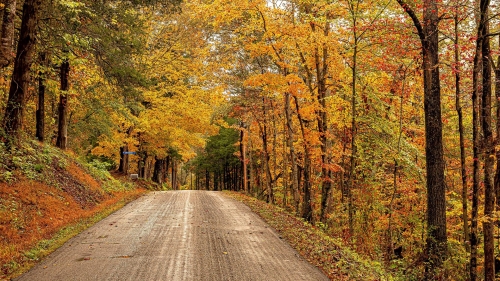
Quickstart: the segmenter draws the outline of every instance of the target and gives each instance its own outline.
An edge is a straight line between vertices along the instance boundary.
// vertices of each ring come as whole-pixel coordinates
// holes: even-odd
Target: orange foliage
[[[68,168],[68,171],[77,181],[85,183],[90,189],[94,191],[98,191],[102,192],[102,190],[98,181],[87,173],[83,172],[83,170],[74,163],[71,163]]]

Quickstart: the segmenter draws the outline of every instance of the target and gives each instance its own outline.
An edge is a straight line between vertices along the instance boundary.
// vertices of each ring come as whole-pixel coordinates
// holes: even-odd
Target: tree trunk
[[[500,145],[500,54],[497,59],[497,63],[495,69],[495,93],[497,110],[496,113],[496,121],[497,119],[496,126],[497,124],[496,133],[496,145]],[[496,150],[496,154],[497,166],[496,173],[494,182],[495,186],[494,188],[496,193],[496,206],[498,212],[500,209],[500,149]],[[499,37],[499,44],[500,42],[500,35]]]
[[[398,140],[397,149],[397,157],[394,158],[393,183],[393,190],[391,198],[389,205],[388,232],[388,242],[387,246],[388,252],[388,260],[391,260],[394,254],[393,230],[392,229],[393,221],[394,203],[398,191],[397,178],[399,170],[399,166],[398,159],[401,153],[401,146],[403,131],[403,109],[405,89],[406,79],[406,69],[404,69],[404,73],[403,77],[400,97],[399,120]]]
[[[427,181],[427,224],[428,230],[427,245],[428,263],[426,264],[429,280],[434,279],[436,269],[441,268],[443,262],[447,257],[446,211],[446,206],[444,168],[441,109],[438,46],[438,25],[439,21],[438,14],[438,7],[435,0],[426,0],[424,3],[425,40],[423,40],[424,88],[425,126],[426,138],[426,163]]]
[[[210,190],[210,175],[208,169],[206,169],[205,172],[205,190],[208,190],[206,191]],[[172,187],[173,189],[173,186]]]
[[[248,181],[247,166],[246,151],[245,128],[242,128],[240,135],[240,150],[241,158],[242,178],[242,186],[245,193],[248,194]]]
[[[147,159],[148,157],[147,152],[141,152],[139,157],[138,166],[138,174],[139,178],[141,178],[145,179],[146,177],[147,170],[146,169],[147,163]]]
[[[264,123],[261,129],[261,136],[263,143],[263,157],[264,167],[266,175],[266,190],[267,194],[266,199],[267,203],[271,203],[274,204],[274,197],[272,184],[272,176],[270,168],[270,156],[268,148],[267,131],[267,127],[266,122],[264,119]],[[265,98],[263,98],[263,115],[266,116],[265,103]]]
[[[480,146],[480,132],[479,117],[480,107],[478,95],[478,86],[477,88],[478,72],[477,74],[479,56],[477,54],[474,59],[473,89],[472,95],[473,113],[473,174],[472,197],[471,222],[470,243],[471,250],[470,259],[470,280],[475,281],[477,278],[477,247],[479,242],[478,239],[478,217],[479,195],[480,167],[480,154],[479,150]]]
[[[321,107],[317,113],[318,130],[320,135],[321,147],[321,169],[322,173],[321,194],[320,219],[321,222],[326,223],[326,212],[327,212],[330,193],[332,182],[332,174],[330,166],[331,164],[331,156],[330,152],[331,142],[328,132],[328,116],[326,102],[328,94],[327,86],[328,64],[328,48],[324,43],[322,49],[322,54],[319,54],[318,48],[316,48],[315,52],[317,87],[318,94],[317,95],[318,101]],[[329,23],[326,23],[324,30],[324,35],[328,36],[330,27]]]
[[[165,173],[165,167],[166,163],[165,159],[159,159],[155,157],[154,169],[153,174],[152,180],[160,185],[161,185],[164,183]]]
[[[303,197],[301,217],[307,221],[311,223],[313,219],[312,215],[311,188],[311,175],[310,177],[311,169],[311,158],[310,154],[309,145],[307,141],[307,135],[305,129],[306,125],[300,113],[298,99],[294,95],[294,100],[301,130],[302,136],[304,140],[304,147],[303,176]],[[300,182],[300,180],[297,181]]]
[[[172,161],[172,186],[173,190],[177,190],[178,188],[177,171],[177,164],[175,160],[173,158]]]
[[[8,143],[13,141],[18,142],[20,139],[20,131],[22,127],[24,111],[26,101],[27,91],[30,80],[31,71],[30,69],[32,62],[36,40],[36,31],[38,23],[38,16],[42,0],[26,0],[23,6],[23,13],[20,34],[11,82],[7,104],[4,114],[3,124],[3,128],[8,137],[11,138]]]
[[[349,239],[352,239],[354,235],[354,211],[353,200],[352,195],[356,178],[356,169],[357,147],[356,143],[357,129],[357,123],[356,119],[357,115],[356,100],[357,95],[356,91],[357,83],[357,40],[357,36],[355,32],[354,36],[355,40],[353,54],[352,76],[351,113],[351,150],[348,183],[346,187],[346,192],[348,204],[348,211],[349,233]]]
[[[4,68],[10,65],[13,59],[13,46],[15,25],[16,7],[16,0],[6,0],[2,1],[5,6],[3,16],[0,43],[0,67]]]
[[[485,220],[483,220],[484,252],[484,259],[485,281],[495,281],[494,233],[493,216],[495,202],[495,194],[493,181],[494,155],[494,148],[492,127],[491,106],[491,96],[492,92],[491,81],[491,65],[489,57],[490,53],[489,24],[488,13],[489,0],[481,0],[480,6],[481,16],[481,22],[478,34],[482,39],[481,43],[482,79],[482,98],[481,119],[483,135],[483,147],[485,161],[484,168],[484,185],[485,191],[484,212]]]
[[[123,153],[128,151],[128,145],[123,145],[125,146],[120,147],[120,158],[119,167],[118,171],[124,174],[128,174],[129,159],[129,155]]]
[[[468,215],[467,175],[466,170],[465,144],[464,133],[463,116],[461,102],[461,96],[460,81],[461,79],[459,62],[460,64],[459,49],[459,27],[458,13],[456,10],[454,17],[455,37],[454,54],[455,64],[454,68],[455,76],[455,108],[457,112],[458,118],[458,125],[460,149],[460,161],[462,185],[462,218],[463,224],[464,244],[467,252],[470,252],[469,238]]]
[[[249,129],[248,134],[248,143],[249,151],[248,155],[249,169],[249,183],[248,190],[250,194],[253,194],[255,189],[255,181],[256,179],[255,172],[253,164],[252,142],[252,140],[250,134],[251,133]]]
[[[38,83],[39,83],[38,88],[38,103],[36,113],[36,137],[40,142],[44,142],[45,120],[45,73],[41,71],[39,72]],[[40,56],[41,64],[44,65],[46,64],[46,57],[45,53],[41,53]]]
[[[290,153],[291,169],[291,184],[294,201],[295,211],[298,215],[299,211],[299,203],[300,205],[299,190],[298,175],[296,154],[293,142],[294,142],[294,137],[293,122],[291,114],[290,98],[291,94],[287,92],[285,95],[285,111],[287,131],[287,145],[289,149]]]
[[[427,201],[427,241],[426,249],[427,259],[425,271],[427,280],[432,280],[437,279],[438,270],[441,269],[443,262],[447,257],[446,211],[446,203],[444,173],[444,165],[442,131],[440,88],[439,65],[439,36],[438,25],[439,21],[437,0],[424,0],[423,7],[423,21],[425,25],[421,24],[411,7],[402,0],[396,0],[411,18],[417,30],[422,46],[423,59],[422,63],[424,75],[424,101],[426,144]]]
[[[352,3],[349,8],[353,22],[353,49],[351,70],[352,74],[351,81],[352,84],[351,89],[351,148],[350,163],[348,176],[348,181],[346,187],[346,192],[348,204],[349,237],[351,240],[354,236],[354,220],[353,191],[356,180],[356,176],[357,142],[357,76],[358,47],[359,39],[357,28],[357,13],[354,9]]]
[[[60,96],[58,108],[58,134],[56,144],[56,146],[62,149],[67,149],[67,137],[68,121],[67,123],[68,115],[68,95],[69,85],[68,80],[70,68],[68,59],[67,59],[62,63],[60,71],[61,87],[60,86],[61,91]]]

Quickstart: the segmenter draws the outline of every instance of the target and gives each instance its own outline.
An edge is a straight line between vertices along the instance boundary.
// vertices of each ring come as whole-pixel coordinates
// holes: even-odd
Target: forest
[[[495,280],[500,258],[500,2],[488,0],[193,0],[1,0],[0,50],[0,150],[10,159],[0,166],[0,181],[8,181],[14,168],[16,149],[33,140],[53,146],[126,175],[137,173],[139,177],[156,183],[159,189],[237,190],[280,207],[348,245],[359,254],[381,264],[391,275],[403,280]]]

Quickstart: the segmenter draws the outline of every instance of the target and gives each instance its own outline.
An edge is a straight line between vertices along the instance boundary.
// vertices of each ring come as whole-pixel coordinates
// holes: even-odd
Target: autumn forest
[[[395,280],[495,280],[500,259],[500,2],[487,0],[212,0],[208,1],[155,0],[1,0],[0,92],[0,150],[12,151],[30,141],[45,143],[124,175],[136,174],[139,178],[156,183],[158,189],[238,190],[280,207],[338,239],[362,256],[380,264]],[[7,181],[12,169],[0,165],[0,181]]]

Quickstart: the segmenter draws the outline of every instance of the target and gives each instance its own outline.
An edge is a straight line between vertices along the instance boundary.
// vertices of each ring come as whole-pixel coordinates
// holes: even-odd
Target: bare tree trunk
[[[5,6],[3,16],[0,43],[0,67],[4,68],[8,66],[12,63],[14,50],[13,51],[14,32],[15,28],[16,4],[16,0],[6,0],[2,1]]]
[[[491,82],[491,78],[490,47],[488,10],[489,4],[489,0],[481,0],[480,4],[481,18],[480,28],[478,35],[483,38],[481,42],[482,80],[482,110],[481,119],[483,135],[483,148],[485,160],[484,169],[484,181],[485,193],[484,212],[485,220],[483,220],[484,252],[485,281],[495,281],[494,233],[493,215],[495,204],[495,194],[493,181],[494,155],[494,148],[492,127],[491,106],[491,97],[492,91]]]
[[[6,134],[11,138],[8,143],[14,141],[18,142],[20,138],[20,131],[22,127],[24,111],[26,101],[27,91],[30,80],[31,71],[30,69],[32,62],[36,40],[36,30],[38,23],[39,12],[42,2],[41,0],[26,0],[23,6],[23,13],[20,34],[11,82],[7,104],[4,114],[3,124],[3,128]]]
[[[252,143],[252,140],[250,135],[251,133],[250,129],[248,132],[248,143],[249,151],[248,155],[249,165],[249,190],[248,190],[250,194],[254,194],[255,188],[255,180],[256,178],[253,163]]]
[[[61,91],[60,96],[58,108],[58,134],[56,144],[56,146],[62,149],[66,149],[67,147],[68,112],[68,97],[69,83],[68,78],[70,69],[69,62],[67,59],[62,63],[60,71],[61,87],[60,86]]]
[[[171,162],[172,168],[172,186],[174,190],[178,190],[179,185],[178,176],[178,163],[174,160],[176,159],[172,159],[172,164]]]
[[[291,114],[290,98],[291,94],[287,92],[285,95],[285,110],[287,133],[287,145],[289,149],[290,153],[291,177],[291,185],[294,201],[295,211],[298,215],[299,211],[299,203],[300,205],[299,190],[298,175],[297,162],[295,150],[293,142],[294,142],[294,137],[293,122]]]
[[[496,104],[497,109],[496,114],[496,121],[497,119],[496,126],[497,124],[496,133],[496,145],[500,145],[500,54],[497,59],[497,63],[495,69],[495,95],[497,103]],[[496,193],[496,206],[498,212],[500,209],[500,150],[496,150],[496,154],[497,166],[496,173],[494,182],[495,186],[494,188]],[[500,35],[499,37],[499,44],[500,42]]]
[[[240,149],[241,159],[242,179],[242,183],[243,189],[246,194],[248,194],[248,179],[247,168],[246,147],[245,133],[245,129],[244,126],[241,130],[240,135]]]
[[[208,190],[206,191],[210,190],[210,174],[207,168],[205,171],[205,190]],[[173,186],[172,187],[173,189]]]
[[[460,81],[461,79],[459,62],[460,64],[459,49],[459,31],[458,27],[459,23],[458,17],[458,13],[456,10],[454,17],[455,36],[454,53],[455,63],[454,67],[455,77],[455,108],[457,112],[458,118],[458,125],[460,149],[460,161],[462,185],[462,215],[463,225],[464,243],[465,247],[468,252],[470,251],[469,238],[468,215],[467,175],[466,170],[465,146],[464,135],[463,114],[462,110],[461,101],[461,96]]]
[[[473,156],[474,162],[472,167],[473,171],[472,178],[472,208],[471,221],[470,244],[471,251],[470,254],[470,280],[473,281],[477,280],[477,247],[479,243],[478,238],[478,231],[477,227],[478,219],[479,196],[480,166],[481,166],[479,149],[480,145],[480,136],[479,113],[480,109],[479,98],[477,83],[478,78],[477,77],[478,74],[474,73],[473,77],[472,105],[472,122]],[[474,71],[475,73],[478,66],[478,59],[474,58]]]
[[[119,152],[120,150],[120,158],[119,167],[118,171],[124,174],[128,174],[128,158],[129,158],[128,154],[126,154],[124,153],[128,151],[128,145],[123,145],[125,146],[120,147]]]
[[[478,217],[479,195],[480,167],[480,147],[481,143],[480,136],[480,108],[478,83],[480,70],[479,65],[479,57],[480,47],[476,45],[476,54],[474,58],[473,79],[473,90],[472,94],[473,114],[473,175],[472,198],[471,221],[470,246],[471,247],[470,262],[470,280],[473,281],[477,280],[477,249],[479,241],[478,240]]]
[[[307,135],[305,129],[307,125],[300,114],[299,105],[297,97],[294,97],[295,104],[298,116],[300,126],[303,139],[304,139],[304,153],[303,170],[303,197],[301,217],[309,222],[313,221],[312,213],[311,190],[311,175],[310,177],[311,169],[311,159],[309,147],[309,143],[307,141]],[[300,180],[297,181],[300,182]]]
[[[318,82],[317,84],[318,88],[318,101],[322,108],[317,113],[318,130],[320,134],[321,145],[322,179],[320,215],[320,221],[326,224],[326,214],[328,207],[329,199],[332,183],[332,172],[330,167],[331,163],[331,154],[330,156],[331,140],[328,131],[328,116],[326,102],[328,94],[326,79],[328,74],[328,49],[326,45],[323,45],[321,57],[316,49],[316,70]],[[326,25],[324,35],[328,36],[330,26],[327,22]]]
[[[267,127],[266,120],[263,120],[264,124],[261,128],[261,136],[263,143],[263,153],[264,151],[263,157],[264,167],[266,175],[266,187],[267,195],[266,200],[269,204],[270,203],[274,204],[274,199],[272,177],[270,166],[270,156],[268,148],[267,129]],[[263,115],[266,116],[265,98],[264,97],[262,101],[263,103],[262,107],[263,111]]]
[[[158,159],[156,156],[155,158],[154,169],[153,173],[152,180],[157,183],[161,186],[164,182],[165,176],[165,167],[166,163],[165,159]]]
[[[36,113],[36,137],[40,142],[44,142],[45,120],[45,82],[46,78],[44,72],[40,71],[39,73],[38,82],[39,83],[38,88],[38,103]],[[41,52],[40,56],[40,60],[42,65],[46,65],[46,54]]]
[[[393,191],[390,202],[389,207],[388,230],[388,242],[387,246],[388,250],[388,260],[391,260],[394,253],[393,231],[392,228],[393,220],[394,202],[398,190],[397,179],[398,174],[399,170],[398,171],[399,166],[398,159],[400,157],[401,149],[401,144],[403,132],[403,106],[405,89],[406,77],[406,69],[404,69],[404,75],[403,75],[400,99],[399,118],[398,144],[397,147],[397,157],[394,158],[393,183]]]
[[[446,211],[446,198],[445,193],[446,189],[444,175],[444,164],[442,130],[440,88],[439,65],[439,33],[438,26],[439,20],[437,0],[423,0],[423,26],[411,7],[402,0],[396,0],[412,20],[421,41],[423,58],[422,65],[424,76],[424,101],[426,144],[427,202],[427,234],[426,249],[427,259],[424,277],[428,280],[434,280],[438,278],[443,262],[447,257]]]
[[[355,33],[355,40],[353,54],[352,77],[352,84],[351,107],[351,149],[350,162],[348,183],[346,187],[346,192],[348,203],[348,211],[349,233],[349,238],[352,239],[354,235],[354,210],[352,194],[354,187],[356,176],[356,169],[357,147],[356,143],[357,129],[357,123],[356,119],[357,115],[356,102],[357,92],[356,94],[357,78],[357,41],[357,37]]]

